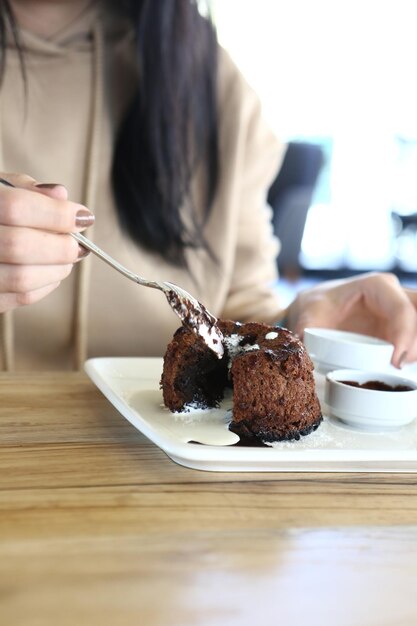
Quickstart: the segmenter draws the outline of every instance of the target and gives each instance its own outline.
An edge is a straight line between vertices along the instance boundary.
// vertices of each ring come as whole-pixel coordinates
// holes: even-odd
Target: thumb
[[[291,326],[296,334],[303,340],[305,328],[320,327],[325,327],[329,328],[336,327],[336,322],[334,310],[330,303],[324,299],[315,299],[304,303],[302,307],[297,307],[297,311],[291,317],[291,307],[289,308],[290,318],[292,322]]]
[[[43,183],[38,181],[32,177],[25,174],[15,173],[0,173],[0,182],[6,185],[23,189],[39,192],[50,197],[61,200],[68,200],[68,191],[64,185],[56,183]]]

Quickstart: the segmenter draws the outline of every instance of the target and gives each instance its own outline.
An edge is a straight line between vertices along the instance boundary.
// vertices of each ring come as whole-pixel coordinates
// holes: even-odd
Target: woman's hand
[[[20,306],[36,302],[54,290],[70,273],[75,263],[86,253],[68,233],[75,231],[80,232],[94,222],[94,216],[82,205],[68,201],[66,188],[61,185],[42,185],[27,175],[0,173],[2,179],[12,184],[15,188],[0,183],[0,312],[4,312]]]
[[[302,338],[304,329],[308,327],[323,327],[347,330],[379,337],[393,343],[394,347],[392,362],[394,366],[400,367],[406,362],[417,360],[417,291],[404,289],[394,275],[387,273],[372,273],[345,280],[329,281],[301,292],[287,310],[288,326]]]

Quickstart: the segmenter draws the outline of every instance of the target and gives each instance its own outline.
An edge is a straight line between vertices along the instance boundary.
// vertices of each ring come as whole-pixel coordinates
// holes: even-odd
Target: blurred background
[[[324,0],[213,0],[212,8],[220,42],[228,51],[261,98],[265,116],[276,134],[290,145],[282,171],[270,191],[270,202],[274,209],[276,230],[283,242],[283,250],[278,261],[282,276],[289,282],[341,276],[372,270],[393,270],[404,283],[414,284],[417,277],[417,83],[416,78],[417,46],[414,0],[354,0],[344,3]]]

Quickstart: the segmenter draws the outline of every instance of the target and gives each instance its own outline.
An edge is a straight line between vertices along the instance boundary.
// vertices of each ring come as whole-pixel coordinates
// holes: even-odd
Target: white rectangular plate
[[[276,443],[271,447],[250,447],[216,444],[229,436],[227,407],[211,411],[193,411],[179,416],[168,411],[163,405],[159,383],[162,370],[162,358],[97,358],[86,361],[85,369],[90,378],[107,398],[128,421],[167,454],[173,461],[191,468],[210,471],[257,472],[309,471],[338,472],[417,472],[417,421],[396,431],[376,433],[365,432],[347,427],[337,420],[327,417],[323,403],[324,421],[317,431],[297,441]],[[317,388],[319,399],[323,399],[324,377],[317,375]],[[213,443],[208,444],[191,443],[202,440]],[[415,370],[406,374],[415,379]]]

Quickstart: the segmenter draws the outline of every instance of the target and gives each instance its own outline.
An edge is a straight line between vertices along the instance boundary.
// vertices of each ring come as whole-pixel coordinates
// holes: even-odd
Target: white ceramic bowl
[[[363,370],[383,370],[389,367],[393,351],[393,345],[383,340],[365,335],[332,329],[316,328],[306,328],[304,332],[304,344],[318,372],[325,374],[333,370],[344,368]]]
[[[325,386],[325,402],[331,415],[354,427],[370,430],[392,430],[410,423],[417,417],[417,382],[408,379],[396,374],[345,369],[333,371],[327,374]],[[412,388],[408,391],[387,391],[367,389],[346,384],[346,381],[362,384],[372,381],[377,381],[393,387],[400,385]]]

